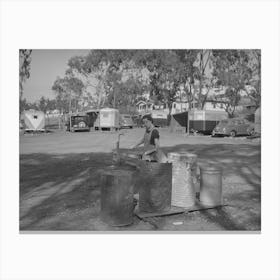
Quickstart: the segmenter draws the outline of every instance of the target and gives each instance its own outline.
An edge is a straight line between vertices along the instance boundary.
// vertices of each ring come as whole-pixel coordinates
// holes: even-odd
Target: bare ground
[[[59,230],[84,231],[160,231],[223,231],[227,230],[250,231],[261,231],[261,147],[260,142],[247,139],[243,137],[233,138],[212,138],[208,136],[188,136],[177,134],[170,134],[167,130],[161,129],[161,145],[166,152],[175,151],[189,151],[197,154],[199,164],[218,164],[223,166],[223,195],[224,203],[228,205],[220,208],[162,217],[153,218],[145,221],[135,217],[132,225],[124,227],[111,227],[103,223],[99,218],[100,204],[100,194],[99,177],[100,171],[112,164],[112,158],[111,151],[117,139],[117,134],[108,132],[72,133],[57,131],[49,134],[20,136],[20,230],[27,231],[55,231]],[[143,128],[124,131],[125,135],[121,137],[121,148],[128,148],[137,141],[143,135]]]

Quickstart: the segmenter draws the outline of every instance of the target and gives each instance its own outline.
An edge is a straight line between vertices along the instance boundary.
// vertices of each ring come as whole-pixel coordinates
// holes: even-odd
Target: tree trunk
[[[20,109],[19,107],[20,112],[19,113],[19,118],[22,112],[21,103],[22,103],[23,89],[22,82],[19,83],[20,97],[19,101]]]
[[[171,122],[171,116],[172,106],[172,102],[170,105],[168,102],[168,110],[169,108],[168,117],[168,123],[169,121],[168,126],[170,126]]]
[[[190,120],[191,108],[190,106],[188,110],[188,114],[187,129],[187,135],[191,134],[190,133]]]
[[[116,98],[115,89],[113,92],[113,108],[116,108]]]

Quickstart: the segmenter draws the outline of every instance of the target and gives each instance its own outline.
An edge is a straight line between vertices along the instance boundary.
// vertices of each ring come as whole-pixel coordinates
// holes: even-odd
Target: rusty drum
[[[139,190],[139,211],[142,212],[154,213],[155,212],[162,212],[170,210],[171,206],[171,200],[172,178],[172,163],[167,163],[147,162],[143,161],[140,170],[139,175],[139,179],[140,185],[138,186]]]
[[[111,168],[113,169],[105,170],[101,175],[101,220],[106,223],[112,226],[124,226],[133,223],[133,213],[134,209],[133,198],[134,192],[133,187],[133,176],[134,172],[130,170],[115,169]]]

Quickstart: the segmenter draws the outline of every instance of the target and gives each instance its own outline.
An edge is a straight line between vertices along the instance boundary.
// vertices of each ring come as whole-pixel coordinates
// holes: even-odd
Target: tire
[[[230,137],[236,137],[236,131],[234,130],[233,129],[230,133]]]
[[[251,130],[247,133],[251,136],[253,136],[255,133],[254,129]]]

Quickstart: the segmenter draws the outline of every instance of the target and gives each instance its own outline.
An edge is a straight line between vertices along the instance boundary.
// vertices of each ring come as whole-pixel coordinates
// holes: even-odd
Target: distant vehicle
[[[82,131],[90,131],[90,125],[89,127],[90,121],[88,114],[78,113],[76,114],[71,114],[66,124],[66,130],[71,132]]]
[[[241,118],[231,118],[233,119],[229,119],[221,120],[215,128],[214,128],[212,132],[212,136],[216,136],[221,135],[234,137],[238,135],[252,135],[254,132],[254,128],[253,123],[252,123],[245,119]]]
[[[123,128],[130,128],[132,129],[134,125],[133,119],[132,119],[131,115],[125,114],[121,114],[120,117],[120,127]]]

